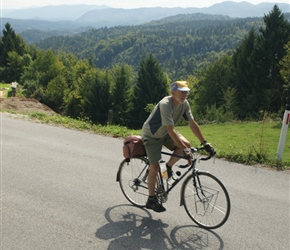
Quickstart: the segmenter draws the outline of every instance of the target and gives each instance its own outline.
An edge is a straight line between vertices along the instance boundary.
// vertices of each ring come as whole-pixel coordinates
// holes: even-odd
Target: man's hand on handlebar
[[[216,154],[216,153],[214,149],[210,144],[211,143],[206,143],[202,144],[203,148],[200,148],[206,150],[209,154],[209,156],[205,158],[202,158],[202,160],[205,160],[209,159]],[[187,148],[183,149],[183,157],[188,160],[188,161],[189,166],[192,162],[193,157],[193,153],[192,148]]]
[[[210,156],[214,156],[216,153],[214,149],[210,144],[211,143],[207,143],[203,144],[204,149],[208,152]]]
[[[193,154],[190,148],[186,148],[183,150],[183,154],[184,158],[188,160],[188,164],[191,164],[192,162]]]

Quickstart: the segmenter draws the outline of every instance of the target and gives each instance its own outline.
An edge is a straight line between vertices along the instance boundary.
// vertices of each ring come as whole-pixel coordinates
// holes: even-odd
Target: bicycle
[[[196,163],[201,160],[205,161],[210,159],[212,155],[205,157],[198,157],[197,154],[201,151],[206,149],[202,148],[193,148],[192,146],[191,150],[193,154],[191,165],[180,165],[177,167],[184,169],[185,172],[181,174],[179,170],[175,173],[180,176],[175,179],[171,185],[168,184],[168,180],[163,180],[161,170],[160,168],[157,177],[155,191],[158,199],[160,203],[164,203],[167,201],[169,192],[182,180],[185,179],[181,188],[180,206],[184,206],[186,212],[191,219],[199,226],[206,229],[215,229],[223,225],[227,220],[229,216],[231,207],[229,195],[224,185],[219,179],[209,172],[201,171],[196,168]],[[145,207],[147,201],[148,195],[147,177],[149,172],[149,162],[147,156],[135,156],[129,159],[124,159],[120,164],[117,174],[117,182],[119,182],[122,192],[128,201],[134,205],[141,208]],[[173,156],[185,159],[185,157],[162,151],[163,155]]]

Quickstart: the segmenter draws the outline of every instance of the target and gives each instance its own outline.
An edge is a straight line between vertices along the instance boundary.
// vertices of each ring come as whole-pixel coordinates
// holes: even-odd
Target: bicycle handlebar
[[[211,159],[211,157],[214,155],[209,155],[209,156],[201,158],[198,160],[205,161]]]
[[[161,151],[161,153],[166,155],[173,156],[178,158],[187,159],[185,156],[178,155],[170,153],[163,151]],[[190,147],[192,153],[197,153],[197,152],[205,150],[205,148],[204,147],[198,148],[191,147],[191,149]],[[215,151],[213,154],[210,154],[206,157],[202,157],[198,159],[204,161],[211,159],[216,153]],[[178,167],[183,168],[185,168],[189,166],[187,165],[181,165]]]
[[[210,154],[206,157],[200,157],[199,160],[204,161],[211,159],[216,153],[215,151],[213,154]],[[198,148],[191,147],[191,151],[192,153],[196,153],[200,151],[204,151],[205,149],[204,147]],[[186,164],[184,165],[179,165],[178,168],[186,168],[190,165]],[[178,156],[181,158],[187,159],[186,158]]]
[[[199,160],[204,161],[211,159],[216,153],[215,151],[212,155],[211,152],[207,157],[203,157],[199,158]],[[195,148],[191,147],[191,149],[192,153],[193,153],[205,150],[205,148],[203,147],[199,148]]]

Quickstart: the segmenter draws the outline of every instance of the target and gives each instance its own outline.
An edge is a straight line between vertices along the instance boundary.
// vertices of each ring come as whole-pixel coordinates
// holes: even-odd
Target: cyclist
[[[175,130],[174,127],[183,116],[189,123],[191,130],[208,152],[214,153],[214,149],[208,144],[203,135],[198,124],[194,120],[189,103],[186,99],[190,90],[186,81],[176,81],[171,84],[171,96],[167,96],[159,101],[143,125],[142,130],[142,139],[144,143],[150,166],[148,178],[148,182],[149,196],[146,204],[146,208],[154,210],[156,212],[164,212],[166,209],[159,202],[156,196],[155,191],[156,177],[159,170],[159,162],[161,159],[161,151],[163,145],[176,154],[186,156],[188,159],[188,163],[191,164],[191,154],[189,141]],[[172,166],[180,159],[172,156],[166,164],[169,179],[172,175]]]

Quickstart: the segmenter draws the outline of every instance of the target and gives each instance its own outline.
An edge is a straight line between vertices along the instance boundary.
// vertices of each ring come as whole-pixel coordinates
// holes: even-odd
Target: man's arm
[[[174,142],[176,146],[182,150],[186,148],[187,148],[187,147],[181,139],[180,137],[174,129],[174,126],[167,126],[167,130],[170,137],[171,137]]]
[[[201,143],[207,142],[206,141],[203,135],[199,126],[194,120],[190,120],[189,123],[189,127],[190,125],[191,130],[193,133],[198,139]]]

